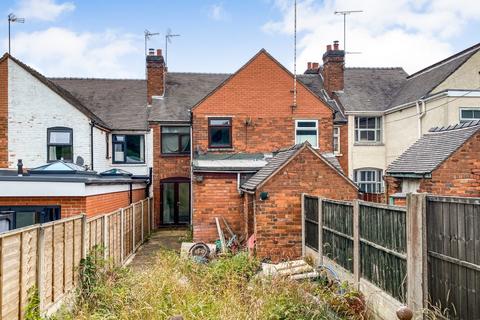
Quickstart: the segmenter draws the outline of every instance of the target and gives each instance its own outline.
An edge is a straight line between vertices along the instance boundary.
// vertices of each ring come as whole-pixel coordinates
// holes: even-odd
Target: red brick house
[[[480,197],[480,121],[473,121],[455,125],[431,129],[418,140],[387,168],[387,188],[390,201],[396,204],[405,204],[405,194],[411,192],[424,192],[438,195],[472,197]]]
[[[317,177],[338,176],[336,188],[350,190],[339,197],[356,198],[357,194],[355,186],[342,173],[337,159],[333,152],[333,121],[338,111],[332,101],[326,100],[318,85],[319,77],[301,76],[297,84],[296,104],[293,99],[294,76],[265,50],[261,50],[234,74],[187,74],[166,72],[162,57],[147,57],[148,82],[161,78],[165,86],[157,88],[153,97],[149,121],[154,133],[154,164],[153,187],[161,225],[188,223],[192,220],[194,239],[198,241],[212,241],[218,238],[214,217],[224,217],[235,232],[245,238],[260,229],[247,222],[254,219],[253,211],[256,205],[246,199],[251,197],[241,186],[276,159],[279,150],[307,141],[312,145],[306,149],[310,150],[311,166],[320,170]],[[336,198],[339,194],[329,193],[320,186],[325,184],[324,178],[314,179],[305,176],[303,172],[296,172],[305,192],[314,191]],[[296,200],[290,205],[299,207],[301,193],[297,193]],[[301,237],[299,232],[291,237]],[[297,215],[292,223],[300,219]]]

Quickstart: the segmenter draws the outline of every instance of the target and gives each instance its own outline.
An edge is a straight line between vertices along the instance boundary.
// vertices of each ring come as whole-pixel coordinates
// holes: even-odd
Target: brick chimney
[[[324,86],[326,91],[332,96],[332,92],[344,90],[344,73],[345,51],[339,49],[339,41],[334,41],[332,50],[332,45],[327,45],[327,49],[323,56],[323,62],[322,75],[324,79]]]
[[[153,50],[155,49],[150,49],[146,58],[147,76],[147,98],[148,104],[152,104],[152,97],[157,96],[162,96],[164,93],[164,76],[166,72],[165,64],[161,49]]]

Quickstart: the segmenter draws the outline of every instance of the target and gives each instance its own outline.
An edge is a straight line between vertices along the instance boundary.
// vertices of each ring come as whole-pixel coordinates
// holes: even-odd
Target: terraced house
[[[338,120],[335,136],[341,141],[336,142],[339,159],[350,178],[356,182],[362,192],[376,194],[379,201],[385,201],[386,186],[384,177],[386,168],[418,139],[432,128],[452,125],[480,119],[480,44],[475,45],[410,75],[401,68],[352,68],[344,67],[344,53],[336,42],[333,46],[327,46],[327,50],[323,57],[323,66],[316,63],[310,63],[306,72],[321,79],[321,86],[337,104],[340,114],[344,116],[343,122]],[[415,192],[415,186],[405,179],[400,193]]]

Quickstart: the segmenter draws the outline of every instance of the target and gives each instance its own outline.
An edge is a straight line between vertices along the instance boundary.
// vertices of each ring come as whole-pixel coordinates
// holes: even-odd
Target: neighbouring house
[[[0,219],[20,211],[17,221],[25,221],[11,224],[9,228],[25,225],[26,221],[48,221],[40,217],[40,213],[55,207],[55,218],[83,212],[91,215],[115,210],[138,198],[148,196],[152,163],[152,139],[147,120],[147,85],[145,80],[60,78],[48,78],[7,53],[0,60]],[[20,164],[22,168],[18,175],[16,166]],[[52,175],[53,168],[63,168]],[[31,213],[27,218],[26,211]]]
[[[471,197],[480,197],[480,120],[460,124],[443,127],[436,127],[431,129],[406,150],[403,154],[389,165],[386,172],[387,176],[387,185],[388,195],[391,203],[405,205],[405,197],[407,193],[425,192],[437,195]]]
[[[153,186],[156,202],[156,208],[160,213],[159,225],[192,224],[194,240],[199,241],[212,241],[218,238],[214,217],[223,217],[237,234],[245,239],[255,233],[257,237],[262,238],[258,233],[267,230],[247,222],[255,219],[254,204],[246,200],[250,196],[241,187],[282,154],[279,150],[308,141],[311,146],[305,149],[316,155],[303,158],[304,165],[319,169],[316,181],[301,171],[296,172],[298,185],[309,185],[301,189],[316,191],[335,198],[357,198],[357,190],[343,173],[334,149],[334,120],[342,117],[334,101],[328,100],[317,76],[301,75],[297,84],[296,100],[294,101],[294,76],[269,54],[263,48],[234,74],[223,74],[174,73],[167,71],[162,57],[153,52],[147,58],[147,81],[157,81],[162,85],[152,87],[152,106],[149,117],[149,122],[154,134],[154,163]],[[301,234],[300,212],[294,211],[278,222],[279,236],[290,239],[296,245]],[[345,194],[331,194],[331,188],[321,188],[330,183],[329,175],[338,176],[338,190],[349,189]],[[300,193],[296,192],[290,205],[297,208],[300,204]],[[295,224],[294,229],[288,230],[282,227],[286,224]],[[264,222],[276,226],[276,221]]]
[[[341,155],[339,160],[348,176],[355,181],[364,193],[378,194],[379,201],[385,201],[384,175],[387,167],[411,145],[430,128],[437,126],[443,126],[480,119],[480,43],[408,76],[402,68],[350,68],[344,66],[344,51],[339,49],[338,41],[333,46],[329,45],[323,57],[323,66],[316,63],[309,63],[306,74],[317,75],[330,98],[334,99],[347,119],[346,125],[339,124],[340,148]]]

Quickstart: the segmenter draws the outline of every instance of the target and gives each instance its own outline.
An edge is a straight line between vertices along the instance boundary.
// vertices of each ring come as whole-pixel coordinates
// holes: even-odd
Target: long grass
[[[259,319],[285,320],[294,319],[352,319],[357,318],[342,311],[342,316],[336,315],[326,307],[326,303],[321,303],[311,298],[311,294],[319,294],[319,285],[309,282],[300,283],[283,277],[263,278],[255,276],[259,268],[259,262],[251,259],[244,253],[222,258],[207,264],[199,264],[187,259],[180,258],[176,252],[161,250],[151,265],[145,267],[142,272],[132,272],[127,269],[108,270],[103,263],[96,271],[88,268],[87,281],[89,285],[88,292],[79,292],[73,309],[61,311],[56,318],[67,319],[166,319],[176,315],[181,315],[186,319],[226,319],[230,320]],[[325,302],[332,301],[330,296]]]

